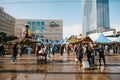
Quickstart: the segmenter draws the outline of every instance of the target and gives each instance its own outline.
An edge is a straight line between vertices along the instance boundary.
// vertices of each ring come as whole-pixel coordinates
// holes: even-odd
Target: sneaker
[[[12,61],[11,63],[14,64],[16,63]]]

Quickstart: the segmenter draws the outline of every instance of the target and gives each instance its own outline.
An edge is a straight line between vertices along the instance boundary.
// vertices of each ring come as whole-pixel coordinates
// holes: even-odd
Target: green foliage
[[[17,37],[12,35],[8,36],[7,35],[6,33],[2,32],[0,32],[0,42],[6,42],[12,40],[17,39]]]
[[[19,39],[15,36],[6,36],[4,40],[6,41],[4,42],[10,41],[15,39]]]
[[[3,32],[0,32],[0,38],[5,37],[7,34]]]

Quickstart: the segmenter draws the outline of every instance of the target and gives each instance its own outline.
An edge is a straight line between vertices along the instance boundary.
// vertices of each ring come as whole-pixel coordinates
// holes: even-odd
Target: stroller
[[[47,63],[47,55],[43,50],[42,48],[40,51],[39,49],[39,51],[36,56],[37,56],[37,63]]]

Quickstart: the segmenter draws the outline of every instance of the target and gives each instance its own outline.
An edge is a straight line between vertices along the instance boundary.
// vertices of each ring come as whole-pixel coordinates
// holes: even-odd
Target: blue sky
[[[60,2],[48,3],[50,2],[46,3],[25,3],[9,4],[0,4],[0,6],[4,7],[5,11],[6,12],[11,15],[18,19],[62,19],[63,21],[64,33],[64,37],[69,36],[72,34],[77,34],[81,33],[81,22],[82,24],[81,2],[83,0],[0,0],[0,3],[6,3],[23,2],[32,2],[49,1],[72,1],[70,2]],[[114,25],[119,26],[120,24],[120,0],[110,0],[109,4],[110,16],[110,26]],[[71,29],[75,29],[72,31],[71,33]],[[76,2],[71,2],[73,1],[78,1]]]

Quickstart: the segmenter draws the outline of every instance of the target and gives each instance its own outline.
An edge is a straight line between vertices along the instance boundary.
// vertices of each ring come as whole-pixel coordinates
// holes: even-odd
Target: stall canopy
[[[116,42],[120,42],[120,36],[114,41]]]
[[[25,38],[23,39],[17,39],[10,41],[7,42],[9,43],[37,43],[39,42],[33,39]]]
[[[18,39],[13,39],[15,40],[7,41],[7,43],[18,43],[22,40]]]
[[[101,33],[98,38],[93,42],[98,43],[111,43],[112,41],[105,37],[104,34]]]
[[[92,39],[89,37],[85,37],[81,39],[80,38],[79,42],[84,43],[93,43]]]
[[[92,39],[89,37],[85,37],[81,38],[76,38],[70,39],[69,38],[68,43],[74,44],[81,43],[85,44],[88,43],[93,43]]]
[[[26,38],[22,40],[21,39],[21,43],[38,43],[38,41],[33,39]]]

